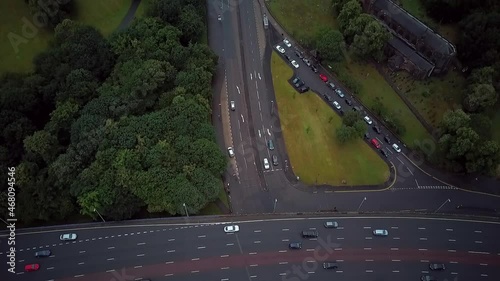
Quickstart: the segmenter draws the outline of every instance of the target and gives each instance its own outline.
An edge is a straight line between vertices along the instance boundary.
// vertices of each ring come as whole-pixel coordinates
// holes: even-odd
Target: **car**
[[[299,91],[300,93],[304,93],[308,91],[309,91],[310,88],[306,86],[304,86],[300,88]]]
[[[272,155],[272,162],[274,166],[278,166],[278,157],[276,155]]]
[[[300,242],[291,242],[293,243],[289,243],[289,248],[292,249],[301,249],[302,246]]]
[[[305,85],[305,84],[302,80],[298,80],[298,82],[293,85],[297,88],[299,88]]]
[[[292,81],[292,84],[295,84],[299,82],[300,81],[301,81],[299,77],[295,77]]]
[[[272,140],[270,139],[267,141],[268,147],[270,150],[274,150],[274,145]]]
[[[325,95],[327,100],[330,102],[334,101],[333,100],[330,96]]]
[[[285,53],[285,49],[279,45],[278,45],[275,47],[276,49],[279,53],[284,54]]]
[[[373,231],[373,235],[376,236],[388,236],[388,231],[384,229],[377,229]]]
[[[384,140],[386,143],[390,143],[391,141],[389,137],[390,136],[384,136]]]
[[[287,47],[291,47],[292,46],[289,40],[285,38],[283,41],[283,42]]]
[[[427,275],[425,275],[421,277],[421,281],[437,281],[437,279],[435,277]]]
[[[356,112],[357,111],[361,111],[362,110],[361,107],[357,106],[355,106],[351,109]]]
[[[233,111],[235,111],[235,102],[234,101],[230,101],[230,109]]]
[[[221,21],[222,19],[220,13],[218,16],[218,21]]]
[[[353,103],[352,102],[350,99],[345,99],[346,104],[350,106],[352,106]]]
[[[39,270],[40,267],[39,264],[29,264],[24,266],[26,267],[24,268],[26,272],[30,272]]]
[[[317,231],[313,230],[303,230],[301,234],[303,238],[317,238],[319,234],[318,233]]]
[[[382,155],[384,155],[387,159],[388,155],[388,154],[386,150],[382,149],[380,151]]]
[[[77,235],[74,233],[66,233],[68,234],[64,234],[60,235],[60,240],[63,241],[72,241],[77,239]]]
[[[289,61],[291,61],[291,58],[287,55],[285,55],[285,58]]]
[[[373,123],[369,116],[366,116],[363,118],[365,122],[369,125],[371,125]]]
[[[292,60],[291,63],[295,68],[299,68],[299,64],[294,60]]]
[[[323,268],[326,269],[336,269],[338,268],[338,264],[335,262],[324,262],[323,264]]]
[[[344,94],[340,89],[335,89],[335,91],[339,97],[344,98],[345,95]]]
[[[335,221],[328,221],[324,223],[324,227],[327,228],[336,228],[338,227],[338,223]]]
[[[263,160],[264,168],[265,170],[269,170],[270,168],[269,163],[267,158],[264,158]]]
[[[373,130],[378,134],[381,134],[381,130],[380,127],[376,126],[373,126]]]
[[[228,225],[224,227],[224,232],[227,233],[234,233],[239,231],[239,226],[237,225]]]
[[[300,58],[301,60],[303,58],[302,54],[300,53],[302,52],[296,51],[295,52],[296,56]]]
[[[364,135],[364,138],[368,140],[369,138],[370,140],[370,136],[368,132],[367,131]]]
[[[341,108],[340,104],[336,101],[334,101],[333,104],[336,109],[340,110]]]
[[[327,84],[329,85],[328,86],[333,90],[337,89],[336,88],[335,84],[331,82]]]
[[[445,270],[445,264],[439,263],[431,263],[430,265],[429,263],[429,268],[432,270]]]
[[[401,152],[401,150],[398,145],[394,143],[392,146],[395,151],[399,153]]]
[[[35,252],[35,256],[36,258],[49,257],[51,254],[51,250],[41,250],[43,251],[39,251]]]
[[[310,61],[306,58],[304,56],[303,61],[306,65],[310,67],[312,65]]]
[[[327,76],[323,74],[319,74],[320,79],[324,82],[328,82],[328,80]]]
[[[311,69],[312,69],[314,73],[317,73],[318,71],[317,67],[313,65],[311,65]]]
[[[341,108],[339,111],[339,113],[342,117],[345,113]]]
[[[232,147],[228,147],[228,149],[227,147],[228,153],[231,158],[235,156],[235,155],[234,151]]]
[[[372,140],[371,138],[371,143],[373,144],[375,148],[380,149],[381,147],[381,146],[377,139],[373,138]]]

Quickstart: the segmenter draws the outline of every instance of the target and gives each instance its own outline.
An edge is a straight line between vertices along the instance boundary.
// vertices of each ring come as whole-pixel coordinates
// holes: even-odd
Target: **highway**
[[[36,272],[20,272],[13,278],[2,270],[1,280],[111,280],[121,273],[134,277],[122,280],[138,280],[145,278],[160,280],[295,280],[304,274],[311,280],[322,280],[334,276],[336,280],[416,280],[422,275],[431,274],[442,280],[497,280],[500,276],[500,224],[496,223],[445,219],[419,218],[344,217],[330,218],[291,218],[275,219],[266,216],[263,220],[235,221],[241,228],[237,234],[225,234],[222,227],[230,222],[198,224],[148,225],[113,228],[85,228],[72,230],[80,236],[73,242],[60,242],[58,238],[62,231],[18,234],[18,268],[25,264],[39,262],[41,269]],[[52,249],[52,256],[48,258],[34,259],[34,252],[41,249]],[[301,230],[318,230],[319,238],[305,239],[300,237]],[[432,262],[444,263],[447,269],[442,272],[430,272],[428,265]],[[336,261],[340,264],[338,270],[323,270],[322,261]],[[372,230],[381,228],[389,230],[389,237],[373,237]],[[339,224],[338,229],[325,229],[322,223],[335,219]],[[302,242],[302,250],[288,250],[289,242]]]

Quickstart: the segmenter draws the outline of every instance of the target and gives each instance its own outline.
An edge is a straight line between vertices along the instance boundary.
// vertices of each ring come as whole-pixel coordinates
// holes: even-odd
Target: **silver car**
[[[338,223],[335,221],[328,221],[324,223],[324,227],[327,228],[336,228],[338,227]]]
[[[388,231],[384,229],[377,229],[373,231],[373,235],[376,236],[388,236]]]
[[[60,235],[60,240],[63,241],[72,241],[77,239],[77,235],[74,233],[66,233],[68,234],[64,234]]]

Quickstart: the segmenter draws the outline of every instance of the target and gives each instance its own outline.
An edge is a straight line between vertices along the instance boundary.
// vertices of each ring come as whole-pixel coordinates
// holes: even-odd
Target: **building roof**
[[[400,52],[401,54],[409,60],[413,62],[418,68],[427,72],[429,72],[434,67],[433,64],[423,57],[420,54],[410,47],[403,41],[399,38],[395,36],[393,36],[388,42],[389,45]]]
[[[389,0],[374,0],[372,5],[377,10],[384,11],[386,15],[391,17],[392,19],[409,32],[423,41],[425,45],[437,52],[447,56],[454,55],[456,52],[455,46],[447,40],[435,32],[422,22],[393,2]]]

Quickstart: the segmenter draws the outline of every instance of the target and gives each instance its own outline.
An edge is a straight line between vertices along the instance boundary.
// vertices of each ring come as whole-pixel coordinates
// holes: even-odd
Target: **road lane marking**
[[[368,226],[366,226],[362,228],[366,229],[370,229],[372,228]]]
[[[18,272],[15,274],[19,275],[24,274],[24,272]]]
[[[459,273],[453,272],[450,273],[453,275],[457,275]]]
[[[175,252],[175,250],[168,250],[167,253],[171,253]]]
[[[289,263],[288,262],[279,262],[280,265],[284,265]]]
[[[337,240],[344,240],[344,238],[342,237],[338,237]]]
[[[199,235],[198,238],[205,238],[207,236],[205,235]]]
[[[251,278],[256,278],[257,276],[256,275],[252,275],[252,276],[249,277]]]
[[[85,275],[81,274],[80,275],[76,275],[73,277],[77,278],[82,277]]]
[[[452,242],[456,242],[456,240],[454,239],[450,239],[447,241]]]
[[[483,232],[479,230],[477,230],[473,232],[477,233],[481,233]]]
[[[482,266],[487,266],[489,264],[481,263],[479,264]]]
[[[222,267],[221,270],[225,270],[229,269],[229,267]]]
[[[418,230],[426,230],[426,228],[424,227],[419,227]]]
[[[374,271],[372,270],[365,270],[366,273],[372,273]]]
[[[430,261],[428,260],[420,260],[420,262],[427,263]]]
[[[252,267],[257,267],[259,265],[257,264],[252,264],[248,266]]]
[[[173,261],[169,261],[165,262],[165,264],[173,264],[175,262]]]
[[[168,274],[163,275],[166,277],[173,276],[173,274],[170,273]]]
[[[391,272],[395,273],[399,273],[399,270],[394,270]]]
[[[427,271],[421,271],[421,273],[426,274],[430,273]]]
[[[191,271],[191,273],[199,273],[199,271],[197,270],[193,270],[195,271]]]
[[[487,277],[489,275],[485,274],[481,274],[481,277]]]
[[[447,228],[446,231],[453,231],[453,229],[451,229]]]
[[[116,248],[114,247],[108,247],[108,250]]]
[[[227,255],[222,255],[219,257],[226,258],[224,257],[229,257],[229,255],[225,254]]]
[[[428,238],[419,238],[419,240],[424,241],[428,240],[426,239]]]
[[[482,252],[472,251],[468,251],[468,253],[475,254],[479,254],[488,255],[491,253],[487,252]]]
[[[190,260],[194,261],[198,261],[200,259],[198,258],[193,258]]]
[[[308,252],[316,250],[314,249],[307,249],[306,251]]]
[[[402,260],[393,259],[392,262],[400,262]]]
[[[48,267],[47,270],[51,270],[55,268],[53,267]]]
[[[142,268],[142,265],[137,265],[139,266],[134,266],[134,268]]]
[[[278,252],[282,253],[286,253],[288,251],[286,250],[281,250]]]
[[[457,251],[453,249],[449,249],[448,252],[455,252]]]
[[[207,247],[203,246],[199,246],[198,249],[205,249]]]
[[[366,240],[371,240],[373,238],[371,237],[365,237]]]
[[[226,246],[233,246],[235,244],[233,243],[230,243],[226,244]]]
[[[78,265],[83,265],[85,263],[83,262],[79,262]]]
[[[288,242],[290,240],[288,239],[282,239],[283,242]]]
[[[398,237],[393,237],[393,240],[400,240],[400,238]]]
[[[253,253],[249,253],[249,255],[256,255],[258,253],[255,252],[251,252]]]
[[[367,259],[364,261],[369,262],[373,262],[375,260],[371,259]]]
[[[337,251],[341,251],[343,249],[341,248],[336,248],[333,250]]]
[[[482,241],[475,241],[476,244],[482,244]]]
[[[80,254],[87,252],[85,251],[79,251]]]
[[[145,255],[146,254],[138,254],[137,257],[141,257]]]
[[[279,275],[281,276],[285,276],[287,274],[285,273],[280,273]]]
[[[392,226],[391,229],[398,229],[398,227],[396,226]]]
[[[399,248],[391,248],[391,250],[399,250]]]
[[[316,272],[306,272],[309,274],[314,274]]]
[[[457,264],[459,262],[454,261],[450,261],[451,264]]]
[[[107,261],[111,261],[115,259],[113,258],[108,258]]]
[[[175,239],[173,237],[172,239],[168,239],[169,242],[175,241]]]
[[[260,241],[254,241],[254,244],[258,244],[262,242]]]
[[[364,248],[364,250],[371,250],[373,248]]]
[[[230,279],[226,278],[222,278],[224,279],[221,279],[221,281],[228,281]]]
[[[110,270],[106,270],[106,273],[114,272],[115,270],[116,269],[112,269]]]
[[[140,245],[145,245],[147,243],[142,242],[141,243],[137,243],[138,247]]]
[[[254,230],[254,233],[260,233],[262,231],[260,230]]]

